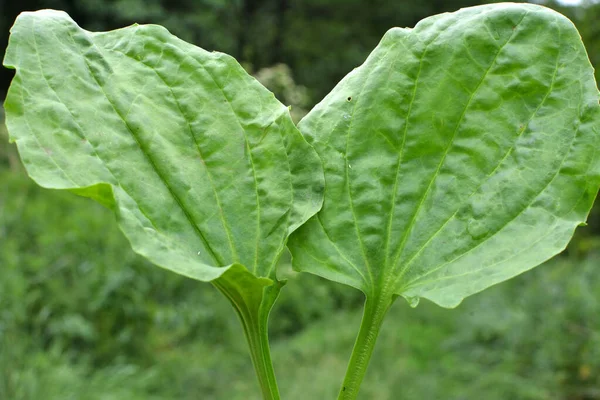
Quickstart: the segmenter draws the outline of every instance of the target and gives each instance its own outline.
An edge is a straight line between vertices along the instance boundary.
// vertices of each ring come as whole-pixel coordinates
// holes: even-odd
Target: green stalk
[[[372,296],[367,295],[362,319],[360,329],[352,353],[348,366],[344,381],[337,400],[353,400],[357,398],[360,387],[367,370],[384,318],[393,302],[394,298],[386,295]]]
[[[268,322],[269,314],[284,283],[276,282],[270,286],[257,288],[253,291],[248,291],[248,287],[241,291],[236,285],[221,279],[212,282],[231,302],[242,324],[249,347],[251,359],[257,376],[264,400],[281,400],[272,363],[268,338]]]
[[[238,315],[243,325],[245,334],[249,347],[252,361],[263,395],[264,400],[280,400],[280,397],[271,358],[268,337],[268,311],[266,316],[260,315],[245,314],[238,311]]]

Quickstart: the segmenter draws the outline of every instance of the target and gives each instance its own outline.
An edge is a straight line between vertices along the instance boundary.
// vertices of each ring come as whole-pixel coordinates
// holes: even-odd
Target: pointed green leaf
[[[318,210],[322,200],[322,170],[319,158],[296,129],[285,106],[278,102],[271,93],[245,72],[233,58],[224,54],[206,51],[178,39],[160,26],[133,26],[115,31],[95,33],[83,30],[63,12],[47,10],[20,15],[12,29],[4,65],[17,70],[5,104],[7,126],[31,177],[43,187],[68,190],[94,199],[115,210],[120,226],[136,251],[160,266],[202,281],[210,281],[222,276],[231,265],[240,264],[256,277],[275,278],[274,267],[290,233]]]
[[[276,278],[275,266],[283,251],[289,234],[317,212],[322,203],[323,173],[319,157],[293,124],[288,109],[228,55],[203,50],[176,38],[160,26],[133,26],[115,31],[95,33],[83,30],[63,12],[49,10],[20,14],[12,29],[4,65],[17,70],[5,103],[6,121],[11,139],[15,141],[27,171],[36,182],[47,188],[66,189],[99,202],[116,212],[119,224],[135,251],[160,266],[186,276],[213,284],[230,300],[241,320],[265,400],[279,398],[268,347],[268,316],[282,285]]]
[[[300,123],[300,129],[317,150],[324,163],[326,187],[323,209],[292,236],[289,244],[296,268],[356,287],[372,297],[402,295],[414,304],[421,296],[445,307],[455,307],[462,299],[538,265],[564,249],[577,226],[585,221],[600,185],[600,117],[599,98],[591,66],[576,28],[564,16],[536,5],[498,4],[465,9],[427,18],[412,29],[391,29],[363,65],[353,71]]]

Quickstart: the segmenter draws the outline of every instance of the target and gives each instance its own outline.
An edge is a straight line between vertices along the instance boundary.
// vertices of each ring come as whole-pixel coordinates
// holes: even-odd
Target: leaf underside
[[[160,266],[202,281],[210,281],[220,277],[231,265],[240,265],[256,277],[275,278],[274,267],[290,233],[321,207],[323,178],[320,160],[293,124],[287,108],[253,78],[231,57],[221,53],[208,52],[178,39],[159,25],[133,26],[114,31],[94,33],[83,30],[63,12],[44,10],[20,15],[12,29],[4,65],[17,70],[5,103],[7,125],[11,138],[15,141],[28,172],[37,183],[47,188],[66,189],[94,199],[114,210],[122,230],[136,251]],[[237,266],[233,275],[242,273]]]
[[[593,71],[576,28],[563,15],[536,5],[498,4],[465,9],[424,19],[413,29],[390,29],[364,64],[347,75],[326,98],[301,121],[299,128],[323,159],[326,188],[323,209],[292,236],[289,245],[294,258],[294,267],[358,288],[368,295],[402,295],[414,305],[422,296],[444,307],[454,307],[468,296],[532,268],[563,250],[578,225],[585,221],[600,186],[600,106]]]

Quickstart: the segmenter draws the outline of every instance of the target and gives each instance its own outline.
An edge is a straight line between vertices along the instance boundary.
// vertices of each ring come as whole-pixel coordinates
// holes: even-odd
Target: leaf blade
[[[541,6],[501,4],[469,8],[424,19],[413,30],[395,28],[388,32],[364,64],[348,75],[299,125],[325,162],[326,188],[324,208],[290,239],[295,268],[354,286],[371,296],[383,291],[412,299],[425,297],[445,307],[454,307],[465,297],[540,264],[563,249],[577,225],[585,220],[600,185],[597,149],[600,145],[598,97],[591,66],[576,30],[567,19]],[[476,245],[474,257],[466,253]],[[361,277],[371,271],[375,279]]]
[[[6,100],[7,125],[31,177],[45,187],[69,189],[114,207],[122,229],[136,251],[161,266],[207,282],[220,276],[233,264],[241,264],[256,276],[275,278],[274,267],[290,231],[319,210],[322,185],[319,159],[294,126],[287,109],[227,55],[208,52],[179,40],[159,26],[134,26],[110,32],[94,33],[81,29],[64,13],[47,10],[34,13],[23,13],[14,24],[4,65],[18,70]],[[301,168],[300,155],[311,168]],[[112,193],[113,201],[107,200],[107,193]]]

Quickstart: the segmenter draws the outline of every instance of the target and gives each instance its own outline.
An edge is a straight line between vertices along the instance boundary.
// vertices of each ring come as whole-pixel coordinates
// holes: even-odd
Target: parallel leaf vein
[[[434,36],[427,44],[424,49],[419,61],[419,65],[408,109],[405,118],[402,142],[397,161],[394,184],[392,191],[392,198],[391,203],[392,207],[389,216],[387,226],[387,232],[385,250],[385,258],[384,267],[388,268],[389,248],[391,237],[391,232],[392,222],[395,214],[397,190],[398,188],[399,175],[401,167],[408,129],[409,119],[416,96],[418,86],[418,82],[421,74],[423,61],[427,53],[429,46],[442,34],[443,30],[441,28],[436,36]]]
[[[368,282],[365,276],[362,272],[352,261],[347,258],[343,252],[339,248],[329,234],[322,221],[319,213],[316,214],[316,219],[323,231],[326,237],[330,243],[333,247],[344,260],[362,277],[363,281],[366,283]]]
[[[90,140],[84,135],[84,131],[72,112],[60,96],[57,91],[50,83],[44,71],[43,64],[39,54],[38,46],[35,29],[35,23],[32,26],[32,33],[33,43],[36,51],[37,59],[40,69],[40,74],[43,78],[47,86],[57,99],[69,113],[78,129],[76,133],[81,138],[86,140],[95,156],[105,167],[114,179],[116,183],[123,192],[127,194],[132,201],[136,203],[140,212],[150,223],[156,232],[161,233],[160,230],[144,209],[139,204],[135,198],[123,187],[116,177],[112,170],[105,161],[98,153],[96,148]],[[81,185],[75,182],[66,172],[63,168],[59,166],[51,155],[48,155],[53,162],[65,175],[73,184],[75,189],[81,187]],[[26,122],[37,142],[42,147],[37,136],[31,127],[27,116],[25,116]],[[21,91],[22,102],[24,102],[24,98]]]
[[[528,13],[529,12],[524,13],[511,34],[504,44],[499,48],[494,58],[482,76],[473,92],[470,96],[453,131],[452,137],[448,145],[445,150],[443,155],[432,177],[429,181],[428,185],[412,216],[407,228],[404,233],[403,239],[395,256],[393,264],[396,267],[397,262],[405,247],[412,229],[417,219],[417,217],[428,195],[431,190],[436,179],[453,145],[460,126],[473,99],[477,93],[492,68],[496,63],[498,57],[502,51],[514,36],[517,31],[517,29]],[[406,267],[400,269],[397,279],[400,279],[406,272]]]
[[[467,197],[463,203],[467,203],[471,197],[475,194],[502,165],[505,161],[515,149],[517,144],[518,139],[528,127],[528,126],[546,102],[553,89],[558,71],[560,54],[560,47],[557,53],[555,66],[549,87],[541,102],[534,111],[517,134],[516,139],[493,170],[488,174],[481,181]],[[419,255],[456,215],[460,209],[459,206],[452,215],[447,219],[444,222],[436,232],[423,244],[411,258],[404,263],[405,268],[408,269],[412,263]]]
[[[184,206],[183,203],[174,190],[160,171],[151,156],[143,146],[139,138],[129,124],[123,117],[116,106],[110,98],[97,78],[92,68],[91,68],[85,55],[80,52],[79,47],[75,46],[84,60],[91,77],[93,78],[100,90],[117,115],[122,121],[134,140],[135,140],[142,153],[156,174],[160,179],[173,198],[180,209],[205,247],[216,263],[220,266],[224,266],[224,263],[212,248],[205,236],[189,212]],[[70,32],[68,33],[71,39],[75,44],[75,41]],[[92,43],[91,39],[87,39]],[[96,48],[98,47],[94,44]]]
[[[117,52],[145,66],[150,70],[154,72],[157,77],[161,80],[168,89],[178,108],[179,113],[185,121],[189,134],[195,145],[199,155],[202,160],[205,160],[202,150],[191,125],[191,122],[187,116],[183,111],[179,100],[172,88],[161,74],[154,68],[146,63],[141,59],[136,59],[124,52],[114,50]],[[239,261],[230,226],[226,219],[220,197],[217,190],[208,164],[204,162],[208,180],[214,196],[221,221],[226,233],[228,239],[228,243],[233,256],[233,261]]]
[[[535,201],[554,181],[560,174],[562,167],[571,153],[572,148],[580,131],[581,120],[578,120],[574,135],[570,143],[569,148],[566,152],[552,177],[548,181],[531,199],[515,216],[508,220],[495,230],[493,234],[490,235],[473,247],[449,261],[442,264],[432,269],[419,277],[412,280],[405,285],[408,286],[421,279],[436,272],[447,265],[448,265],[465,256],[481,246],[491,238],[500,233],[503,229],[529,209]]]
[[[252,270],[255,276],[257,274],[259,251],[259,247],[261,236],[261,222],[262,214],[258,189],[258,182],[254,160],[252,152],[246,132],[240,121],[240,119],[231,102],[224,90],[217,82],[211,71],[195,58],[193,56],[189,55],[201,68],[205,70],[205,71],[222,94],[242,132],[245,142],[246,149],[248,153],[249,160],[253,175],[257,210],[257,216],[256,239],[254,263]]]

